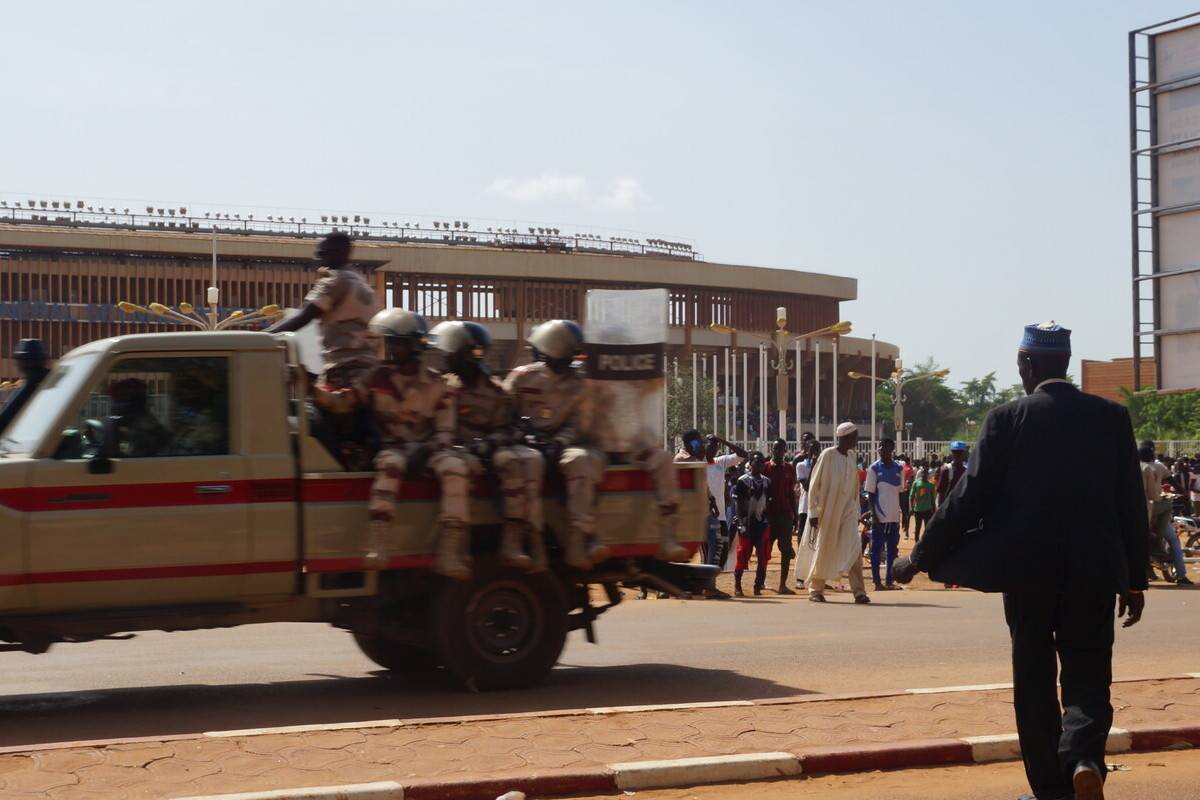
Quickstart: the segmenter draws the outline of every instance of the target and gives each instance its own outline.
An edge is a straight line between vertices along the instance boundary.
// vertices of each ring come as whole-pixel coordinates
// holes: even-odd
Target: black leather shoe
[[[1082,761],[1077,764],[1072,780],[1075,800],[1104,800],[1103,781],[1103,776],[1098,766],[1088,761]]]

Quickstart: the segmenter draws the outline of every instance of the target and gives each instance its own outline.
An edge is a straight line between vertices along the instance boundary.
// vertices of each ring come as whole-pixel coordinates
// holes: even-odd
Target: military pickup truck
[[[386,571],[361,570],[370,474],[346,472],[310,430],[300,354],[294,337],[254,332],[125,335],[84,345],[61,359],[0,437],[0,643],[0,649],[44,653],[53,643],[90,641],[145,630],[179,631],[282,621],[323,622],[347,630],[367,657],[386,669],[409,671],[443,667],[474,689],[512,688],[536,683],[555,665],[570,630],[581,630],[593,642],[595,617],[621,600],[619,586],[650,587],[682,595],[711,586],[716,568],[656,561],[656,509],[650,475],[623,465],[609,468],[598,499],[599,534],[614,556],[585,574],[564,566],[553,531],[566,523],[560,493],[548,489],[546,514],[552,570],[534,575],[503,568],[495,557],[500,525],[496,481],[482,480],[472,489],[474,580],[453,582],[431,573],[436,540],[437,486],[431,477],[405,483]],[[680,464],[681,538],[693,552],[704,529],[707,505],[703,463]]]

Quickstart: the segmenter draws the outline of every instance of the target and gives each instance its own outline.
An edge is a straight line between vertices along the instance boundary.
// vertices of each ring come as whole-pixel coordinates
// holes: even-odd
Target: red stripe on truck
[[[63,583],[142,580],[225,576],[289,572],[295,570],[295,561],[279,561],[275,562],[250,562],[121,568],[93,570],[80,570],[0,575],[0,586]]]
[[[86,510],[271,503],[292,502],[295,498],[294,481],[284,479],[92,485],[0,489],[0,506],[25,513]],[[305,503],[333,503],[364,502],[368,499],[372,478],[367,476],[339,477],[305,479],[302,483],[302,496]],[[625,470],[606,473],[600,492],[650,492],[654,490],[653,477],[645,471]],[[397,499],[403,501],[436,500],[439,493],[437,482],[431,477],[402,484]],[[687,491],[694,489],[696,469],[677,470],[679,489]],[[473,496],[486,498],[494,495],[495,487],[487,481],[478,480],[472,488]],[[213,492],[204,489],[218,486],[228,490]]]

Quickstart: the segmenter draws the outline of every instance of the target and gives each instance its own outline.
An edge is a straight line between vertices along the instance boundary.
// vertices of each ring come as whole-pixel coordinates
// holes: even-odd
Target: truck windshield
[[[0,444],[0,448],[7,452],[28,453],[36,449],[52,428],[61,418],[64,406],[72,400],[91,375],[93,366],[100,353],[86,353],[60,361],[45,379],[27,405],[21,410],[5,432]]]

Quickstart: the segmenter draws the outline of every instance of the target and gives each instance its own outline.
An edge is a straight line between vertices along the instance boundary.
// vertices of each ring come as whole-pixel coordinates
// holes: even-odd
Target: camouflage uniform
[[[590,406],[586,401],[585,382],[579,370],[572,368],[559,375],[543,362],[535,362],[514,368],[505,379],[504,388],[513,400],[517,418],[528,418],[532,434],[561,448],[557,466],[565,479],[567,494],[568,534],[564,543],[567,563],[581,569],[589,568],[593,562],[605,559],[608,554],[605,548],[594,544],[588,552],[584,544],[594,539],[596,487],[602,481],[607,460],[603,453],[583,443],[581,431],[586,430]]]
[[[483,473],[484,465],[478,456],[469,449],[473,443],[484,442],[492,449],[491,459],[502,489],[505,524],[518,523],[528,526],[535,564],[539,567],[545,567],[542,494],[545,463],[541,453],[530,447],[512,443],[513,404],[498,379],[482,374],[473,386],[465,386],[459,376],[451,373],[444,377],[455,398],[457,424],[455,434],[456,448],[439,451],[430,465],[439,476],[465,474],[475,477]]]
[[[653,446],[649,446],[634,454],[632,463],[636,468],[646,471],[652,476],[659,513],[660,543],[658,558],[669,561],[686,560],[690,555],[687,550],[677,543],[676,536],[679,514],[679,500],[678,481],[674,458],[664,449]]]
[[[396,495],[416,453],[430,446],[435,450],[451,445],[454,429],[454,397],[437,373],[423,367],[414,375],[406,375],[388,364],[380,364],[365,374],[349,388],[337,390],[321,387],[315,389],[314,400],[320,407],[334,413],[343,414],[364,406],[371,409],[383,437],[383,447],[375,458],[376,476],[368,503],[372,518],[390,521],[394,518]],[[441,519],[465,522],[467,497],[465,481],[442,486]]]
[[[321,380],[332,389],[350,388],[357,378],[377,364],[374,346],[368,334],[368,323],[376,309],[374,293],[359,273],[351,269],[332,269],[323,266],[318,272],[321,276],[304,299],[322,311],[319,321],[324,365]]]

